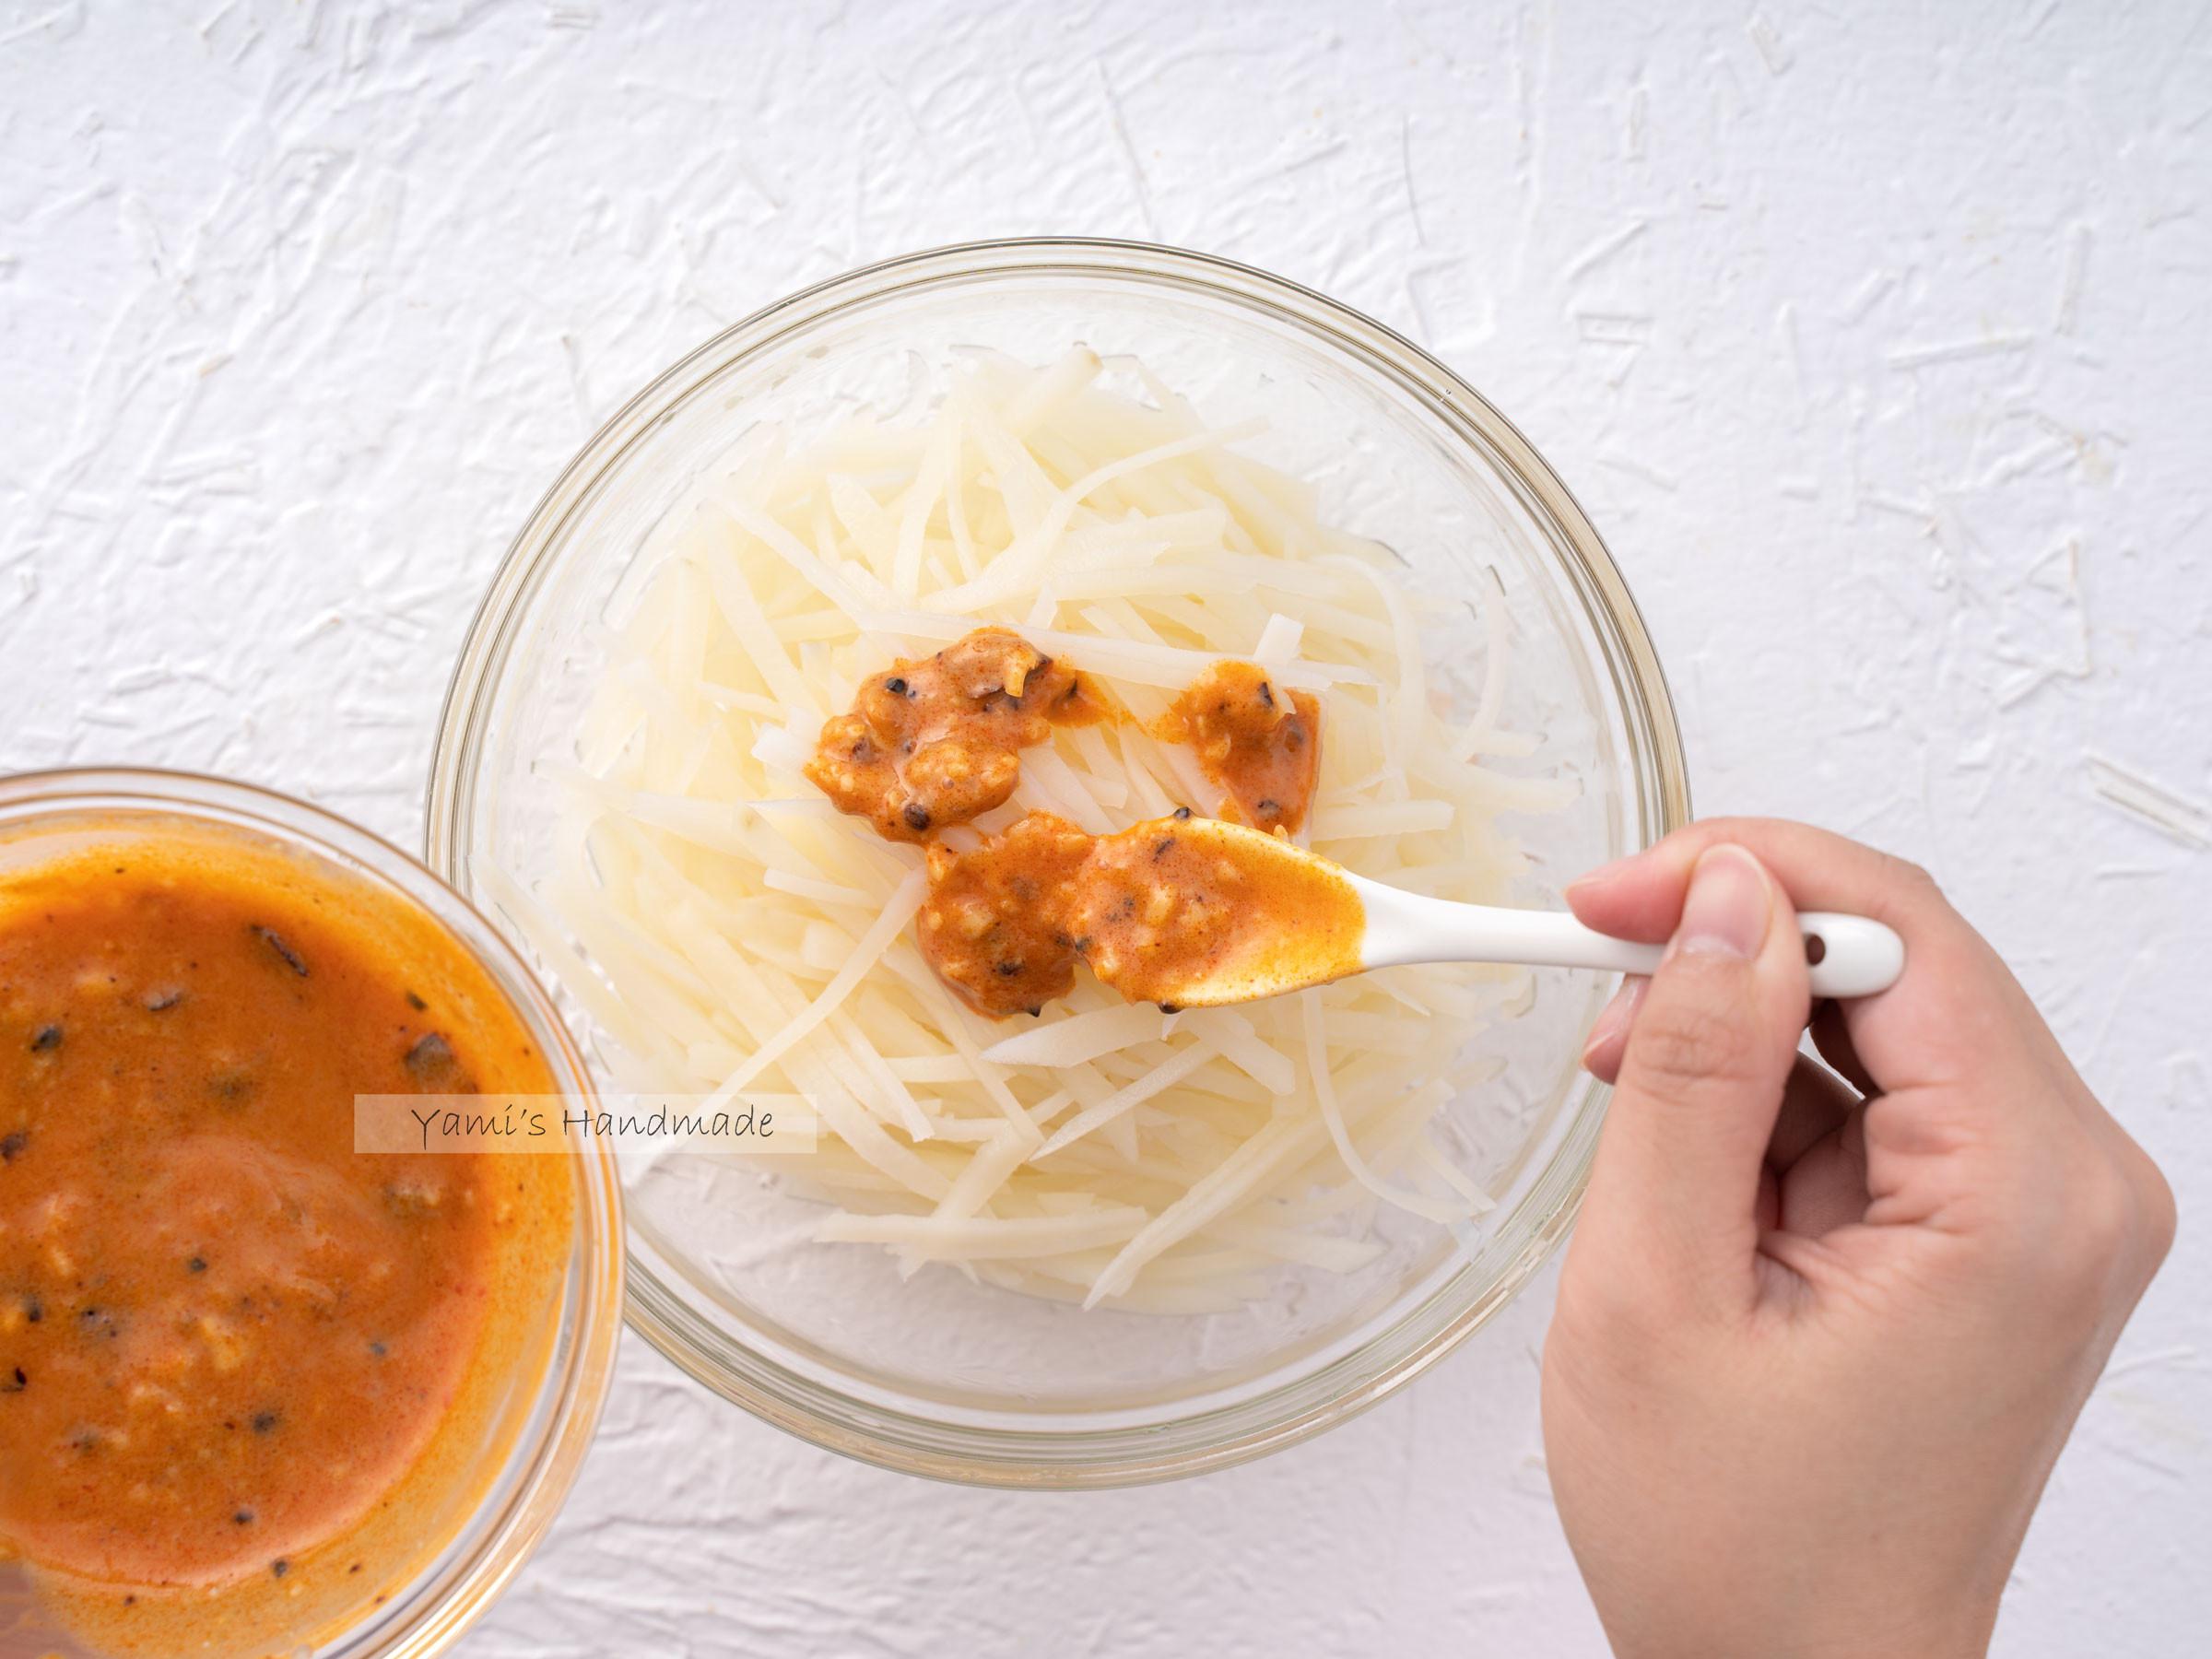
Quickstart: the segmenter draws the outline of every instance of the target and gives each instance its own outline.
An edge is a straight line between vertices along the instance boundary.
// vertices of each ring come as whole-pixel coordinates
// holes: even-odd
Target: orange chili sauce
[[[257,839],[179,823],[171,834],[122,836],[42,862],[0,866],[0,1553],[22,1558],[110,1651],[167,1651],[189,1631],[194,1651],[256,1652],[293,1645],[394,1588],[455,1523],[504,1453],[491,1425],[498,1396],[545,1355],[544,1319],[566,1257],[573,1193],[567,1159],[510,1156],[362,1156],[352,1151],[355,1093],[551,1092],[547,1063],[502,992],[441,924],[394,895]]]
[[[1308,692],[1277,690],[1264,669],[1251,663],[1224,661],[1214,664],[1180,694],[1152,731],[1163,742],[1189,744],[1208,778],[1228,792],[1219,816],[1265,830],[1280,828],[1295,831],[1303,822],[1314,792],[1319,765],[1320,707]]]
[[[936,974],[971,1007],[992,1018],[1040,1012],[1042,1003],[1074,989],[1077,953],[1063,917],[1067,891],[1095,844],[1093,837],[1052,814],[1031,812],[969,854],[956,854],[939,843],[929,850],[931,886],[919,914],[918,932],[924,956]]]
[[[1061,923],[1097,977],[1127,997],[1171,1007],[1236,1002],[1359,971],[1366,911],[1357,892],[1335,866],[1310,859],[1271,857],[1243,839],[1206,833],[1202,822],[1169,818],[1142,823],[1099,841],[1066,892]]]
[[[924,958],[971,1008],[994,1018],[1041,1010],[1041,1002],[1072,990],[1078,959],[1125,997],[1171,1006],[1236,1001],[1359,971],[1366,913],[1357,892],[1332,865],[1269,857],[1240,841],[1206,833],[1203,820],[1163,818],[1097,839],[1049,814],[1031,813],[965,856],[932,849],[932,887],[920,915]]]
[[[805,773],[843,812],[866,818],[886,839],[920,843],[945,827],[967,822],[1006,801],[1019,779],[1019,749],[1044,741],[1053,724],[1090,724],[1109,712],[1074,672],[1004,628],[978,629],[931,657],[900,662],[861,685],[851,712],[826,721]]]
[[[867,818],[885,839],[926,844],[931,885],[917,923],[924,959],[969,1007],[992,1018],[1041,1013],[1043,1002],[1072,990],[1078,956],[1133,999],[1169,1001],[1201,977],[1201,965],[1253,957],[1256,939],[1311,927],[1342,921],[1314,909],[1330,896],[1273,870],[1236,873],[1222,857],[1203,861],[1156,823],[1097,841],[1051,814],[1031,813],[967,853],[956,854],[936,837],[1006,803],[1018,782],[1021,749],[1047,740],[1054,724],[1095,723],[1114,713],[1071,666],[1049,657],[1007,628],[981,627],[927,659],[902,660],[862,684],[851,712],[826,721],[805,773],[841,812]],[[1160,741],[1192,745],[1207,777],[1224,789],[1223,818],[1265,830],[1298,829],[1308,813],[1318,778],[1321,707],[1307,692],[1278,692],[1265,669],[1248,662],[1215,662],[1181,693],[1151,731]],[[1349,972],[1356,964],[1362,917],[1347,887],[1351,905]],[[1308,935],[1303,950],[1337,947]]]

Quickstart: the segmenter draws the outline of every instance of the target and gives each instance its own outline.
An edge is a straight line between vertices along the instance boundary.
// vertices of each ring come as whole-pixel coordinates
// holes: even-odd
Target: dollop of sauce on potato
[[[1040,1011],[1044,1002],[1074,989],[1077,951],[1063,919],[1068,888],[1092,850],[1094,838],[1050,813],[1030,813],[973,851],[959,855],[939,843],[929,850],[930,889],[919,914],[919,937],[924,960],[974,1010],[994,1018]]]
[[[928,658],[900,661],[861,685],[851,712],[826,721],[805,773],[842,812],[868,818],[886,839],[919,843],[944,828],[971,821],[1008,799],[1019,776],[1019,750],[1045,740],[1053,725],[1086,724],[1103,718],[1107,711],[1074,670],[1039,651],[1009,629],[983,627]]]
[[[1214,664],[1180,693],[1153,731],[1161,741],[1189,744],[1208,778],[1228,793],[1220,817],[1265,830],[1300,829],[1310,808],[1318,775],[1321,718],[1319,701],[1309,693],[1278,689],[1264,669],[1250,662],[1223,661]]]
[[[0,1545],[70,1594],[106,1649],[226,1651],[304,1648],[318,1624],[405,1580],[412,1559],[498,1467],[488,1413],[533,1353],[571,1226],[571,1177],[563,1158],[355,1154],[356,1094],[549,1093],[551,1076],[522,1021],[481,967],[427,913],[255,838],[209,832],[117,841],[0,871]]]

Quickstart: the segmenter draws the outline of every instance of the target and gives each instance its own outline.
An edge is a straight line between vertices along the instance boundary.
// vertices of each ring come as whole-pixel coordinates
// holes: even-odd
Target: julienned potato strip
[[[1490,1199],[1429,1133],[1434,1113],[1491,1072],[1471,1041],[1522,977],[1476,966],[1402,968],[1248,1006],[1169,1014],[1127,1004],[1088,976],[1037,1025],[1014,1028],[969,1013],[923,963],[909,924],[923,890],[920,854],[838,813],[799,775],[825,717],[847,708],[862,677],[990,622],[1008,625],[1101,683],[1135,719],[1062,731],[1026,755],[1013,799],[946,839],[959,847],[1035,808],[1103,832],[1216,798],[1190,753],[1146,735],[1176,689],[1220,657],[1243,657],[1322,699],[1326,735],[1308,844],[1361,874],[1457,900],[1499,902],[1526,864],[1494,827],[1499,812],[1557,810],[1571,788],[1489,771],[1477,757],[1532,752],[1535,737],[1500,729],[1507,635],[1497,604],[1479,602],[1489,633],[1480,707],[1453,724],[1433,700],[1417,630],[1441,603],[1401,589],[1386,550],[1319,522],[1312,489],[1234,451],[1259,423],[1216,432],[1139,364],[1078,350],[1041,370],[994,354],[964,360],[934,414],[911,426],[855,420],[797,450],[780,429],[759,427],[665,524],[643,594],[616,632],[571,764],[543,760],[569,787],[554,875],[533,893],[495,872],[492,894],[561,971],[617,1046],[621,1086],[731,1096],[747,1088],[797,1090],[817,1101],[823,1131],[812,1156],[778,1158],[776,1171],[832,1207],[818,1236],[888,1247],[907,1272],[941,1262],[976,1280],[1052,1299],[1160,1312],[1228,1312],[1261,1296],[1284,1264],[1351,1273],[1381,1252],[1365,1225],[1380,1200],[1444,1223],[1480,1213]]]

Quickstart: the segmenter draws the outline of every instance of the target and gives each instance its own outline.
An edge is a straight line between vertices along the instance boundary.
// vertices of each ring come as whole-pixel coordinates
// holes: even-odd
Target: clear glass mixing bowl
[[[719,336],[664,374],[607,425],[562,475],[516,540],[475,621],[450,693],[430,783],[428,861],[466,893],[488,863],[526,885],[546,868],[558,786],[535,763],[574,759],[578,716],[598,677],[606,629],[638,590],[659,520],[750,425],[771,419],[805,434],[862,408],[887,418],[927,406],[962,347],[988,347],[1041,363],[1077,345],[1136,356],[1217,425],[1264,413],[1270,428],[1249,450],[1318,486],[1328,521],[1394,547],[1413,587],[1441,594],[1501,594],[1513,645],[1505,724],[1545,739],[1523,769],[1575,780],[1580,796],[1565,811],[1509,825],[1547,878],[1515,898],[1542,904],[1571,874],[1653,841],[1688,816],[1683,755],[1664,678],[1625,585],[1581,508],[1530,444],[1469,386],[1414,345],[1324,298],[1257,271],[1184,252],[1104,241],[1041,240],[956,247],[866,268],[787,299]],[[1446,1109],[1443,1140],[1500,1201],[1478,1230],[1383,1223],[1383,1258],[1347,1278],[1285,1270],[1271,1299],[1231,1316],[1086,1312],[928,1273],[903,1283],[881,1253],[804,1242],[810,1207],[758,1178],[701,1160],[664,1160],[629,1189],[631,1323],[681,1368],[747,1409],[824,1446],[888,1466],[972,1483],[1039,1487],[1101,1486],[1180,1476],[1251,1457],[1319,1431],[1405,1383],[1507,1303],[1566,1232],[1583,1187],[1606,1093],[1578,1069],[1581,1041],[1609,984],[1590,974],[1543,973],[1527,1009],[1479,1039],[1501,1068],[1493,1081]],[[1472,712],[1488,649],[1483,628],[1465,606],[1423,643],[1435,675]]]
[[[621,1194],[611,1152],[578,1141],[573,1159],[575,1206],[569,1256],[540,1315],[548,1336],[542,1365],[518,1374],[486,1430],[477,1462],[459,1470],[441,1511],[423,1516],[418,1559],[403,1583],[368,1576],[356,1601],[335,1613],[336,1628],[315,1645],[287,1647],[297,1659],[429,1659],[449,1650],[527,1561],[569,1493],[597,1427],[621,1329],[623,1272]],[[0,778],[0,861],[33,865],[92,838],[103,844],[171,832],[214,831],[260,840],[431,914],[504,992],[545,1056],[559,1093],[588,1100],[594,1090],[582,1060],[547,994],[496,929],[412,858],[366,831],[306,803],[260,788],[194,774],[136,769],[79,769]],[[43,1605],[38,1581],[18,1563],[0,1562],[0,1653],[91,1658]]]

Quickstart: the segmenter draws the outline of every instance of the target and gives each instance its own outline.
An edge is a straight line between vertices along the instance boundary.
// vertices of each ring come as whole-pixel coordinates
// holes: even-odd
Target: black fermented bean
[[[308,965],[296,950],[273,930],[262,924],[253,924],[252,930],[297,976],[307,977],[310,971]]]
[[[455,1065],[455,1058],[449,1041],[441,1032],[430,1032],[419,1039],[407,1052],[404,1058],[406,1068],[418,1079],[426,1080],[442,1077],[450,1073]]]

